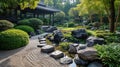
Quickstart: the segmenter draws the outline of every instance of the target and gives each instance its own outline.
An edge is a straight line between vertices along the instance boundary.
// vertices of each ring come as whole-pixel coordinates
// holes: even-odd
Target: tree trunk
[[[111,19],[110,24],[110,31],[111,33],[115,32],[115,8],[114,4],[115,0],[111,0],[110,3],[110,21]]]

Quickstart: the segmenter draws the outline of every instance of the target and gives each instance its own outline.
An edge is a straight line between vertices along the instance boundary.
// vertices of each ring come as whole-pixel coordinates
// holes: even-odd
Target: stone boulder
[[[79,47],[78,45],[77,50],[81,50],[87,48],[86,44],[79,44]]]
[[[62,41],[63,35],[61,31],[57,30],[53,32],[54,40],[55,43],[58,43]]]
[[[54,51],[54,47],[50,45],[47,45],[41,48],[41,52],[48,53],[53,52]]]
[[[105,40],[103,38],[99,38],[91,36],[87,39],[86,43],[87,41],[87,46],[90,47],[95,46],[93,45],[97,44],[101,45],[105,43]]]
[[[62,64],[69,64],[73,63],[73,62],[72,58],[66,56],[62,58],[61,57],[60,62]]]
[[[78,65],[87,65],[88,63],[88,61],[83,60],[78,57],[78,55],[75,55],[74,62]]]
[[[88,36],[88,35],[85,29],[80,29],[72,31],[72,34],[71,35],[76,38],[86,39]]]
[[[52,57],[56,59],[60,59],[60,58],[64,57],[64,55],[62,51],[57,50],[53,52],[49,55]]]
[[[79,57],[80,58],[84,60],[93,61],[93,60],[97,60],[98,59],[97,50],[91,47],[88,47],[88,48],[81,50],[80,50],[77,52]]]
[[[53,26],[51,26],[45,31],[48,32],[53,32],[53,31],[57,30],[57,27]]]
[[[74,45],[70,45],[68,51],[70,54],[76,54],[77,52],[77,50],[75,46]]]
[[[101,63],[97,62],[93,62],[91,63],[86,67],[103,67],[103,65]]]
[[[76,43],[74,43],[70,45],[73,45],[71,46],[77,47],[80,45]]]
[[[48,31],[46,30],[50,27],[48,26],[41,26],[41,30],[44,31]]]

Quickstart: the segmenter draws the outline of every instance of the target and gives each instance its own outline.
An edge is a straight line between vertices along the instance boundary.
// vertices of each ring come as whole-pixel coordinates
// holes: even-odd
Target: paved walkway
[[[35,36],[30,39],[30,43],[25,47],[20,48],[18,49],[7,51],[0,51],[0,67],[69,67],[66,65],[61,65],[59,62],[52,58],[47,54],[45,54],[41,53],[40,48],[37,48],[37,44],[39,44],[38,39],[37,39],[39,35],[37,36]]]

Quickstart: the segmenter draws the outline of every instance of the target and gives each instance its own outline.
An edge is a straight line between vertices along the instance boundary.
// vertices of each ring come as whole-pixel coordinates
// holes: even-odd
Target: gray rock
[[[87,48],[86,44],[79,44],[79,47],[78,45],[77,50],[81,50]]]
[[[41,30],[44,31],[45,31],[50,27],[48,26],[41,26]]]
[[[57,27],[53,26],[51,26],[45,31],[48,32],[53,32],[53,31],[57,30]]]
[[[60,61],[61,64],[71,64],[73,61],[71,58],[66,56],[66,57],[61,58]]]
[[[63,37],[63,35],[61,31],[59,30],[55,30],[53,34],[54,36],[54,42],[57,43],[61,42]]]
[[[97,62],[93,62],[91,63],[86,67],[103,67],[103,65],[101,63]]]
[[[39,41],[46,41],[46,38],[40,38]]]
[[[37,47],[42,47],[47,45],[45,44],[41,44],[37,45]]]
[[[99,59],[97,54],[97,50],[91,47],[88,47],[88,48],[81,50],[80,50],[77,52],[79,57],[80,58],[84,60],[92,61],[95,60]]]
[[[46,41],[40,41],[40,44],[46,44]]]
[[[50,45],[47,45],[41,48],[41,52],[48,53],[53,52],[54,51],[54,47]]]
[[[72,36],[76,38],[80,38],[85,39],[89,36],[88,35],[85,29],[80,29],[72,31]]]
[[[74,45],[72,46],[76,47],[80,44],[74,43],[70,45]]]
[[[78,65],[84,65],[88,64],[88,61],[83,60],[78,57],[78,55],[75,55],[74,62]]]
[[[103,38],[99,38],[91,36],[87,39],[86,43],[87,41],[87,46],[90,47],[95,46],[93,45],[97,44],[101,45],[105,43],[105,40]]]
[[[71,46],[70,44],[68,52],[71,54],[76,54],[77,52],[76,46],[75,48],[72,44]]]
[[[64,55],[62,51],[57,50],[53,52],[49,55],[52,57],[56,59],[60,59],[60,58],[64,57]]]

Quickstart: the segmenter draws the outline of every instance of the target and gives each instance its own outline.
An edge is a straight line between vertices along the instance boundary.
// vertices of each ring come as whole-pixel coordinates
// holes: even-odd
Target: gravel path
[[[18,49],[7,51],[0,51],[0,67],[68,67],[68,65],[61,65],[59,62],[52,58],[47,54],[41,53],[40,48],[37,48],[37,44],[39,44],[38,39],[37,40],[38,36],[35,36],[30,39],[30,43],[25,47],[20,48]]]

